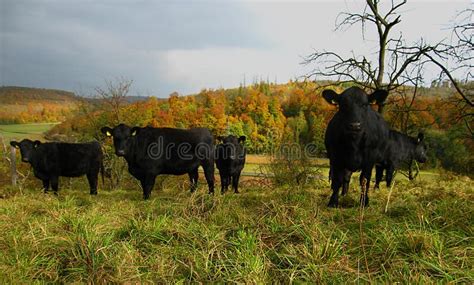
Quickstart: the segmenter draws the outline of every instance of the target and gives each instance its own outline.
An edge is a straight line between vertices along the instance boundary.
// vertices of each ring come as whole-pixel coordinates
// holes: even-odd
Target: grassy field
[[[189,185],[185,176],[160,178],[149,201],[143,201],[138,183],[126,173],[127,186],[120,190],[105,190],[102,184],[97,197],[88,196],[87,180],[83,177],[75,179],[60,178],[60,196],[42,194],[40,181],[31,176],[27,164],[19,163],[19,170],[28,177],[20,179],[20,188],[8,187],[8,166],[2,162],[0,168],[4,181],[0,185],[0,279],[1,284],[20,283],[218,283],[396,283],[474,283],[474,182],[468,178],[423,170],[417,180],[410,182],[399,174],[385,213],[389,190],[383,185],[381,190],[371,193],[371,207],[362,210],[358,206],[358,193],[355,187],[358,175],[354,175],[350,194],[343,198],[339,209],[326,208],[330,193],[328,181],[317,179],[305,187],[290,185],[274,187],[267,178],[245,177],[241,184],[241,194],[208,195],[202,175],[199,190],[193,194],[188,193]],[[269,157],[249,155],[244,172],[259,173],[270,162]],[[10,132],[31,137],[31,131],[41,134],[46,126],[11,126]],[[325,165],[328,161],[318,160],[317,165]],[[327,168],[322,167],[321,173],[327,176]]]
[[[342,201],[343,208],[331,209],[326,208],[329,192],[327,183],[320,180],[307,187],[282,186],[278,187],[264,186],[258,179],[243,182],[241,194],[208,195],[202,185],[196,194],[190,194],[184,178],[168,178],[160,191],[157,186],[150,201],[143,201],[138,187],[133,190],[100,191],[97,197],[89,197],[85,179],[63,180],[59,197],[42,194],[38,184],[21,190],[3,187],[0,201],[0,282],[5,283],[31,283],[35,282],[76,283],[140,282],[159,283],[222,283],[227,282],[250,283],[341,283],[346,282],[401,283],[474,282],[474,250],[473,246],[474,192],[472,181],[467,178],[442,176],[435,179],[396,183],[386,214],[387,188],[371,194],[371,206],[362,211],[358,208],[358,193],[352,190]]]
[[[13,139],[20,140],[25,138],[34,139],[43,139],[43,134],[58,123],[33,123],[31,124],[16,124],[0,125],[0,136],[7,140],[11,140]]]

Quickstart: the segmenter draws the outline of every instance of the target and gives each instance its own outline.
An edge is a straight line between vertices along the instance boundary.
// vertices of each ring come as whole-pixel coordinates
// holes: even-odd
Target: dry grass
[[[1,188],[0,211],[0,282],[5,283],[30,283],[34,282],[77,283],[141,282],[150,283],[299,283],[303,282],[318,283],[368,282],[381,283],[428,283],[447,282],[474,283],[473,262],[474,189],[472,181],[458,178],[396,183],[387,212],[384,212],[388,188],[371,194],[371,207],[365,209],[362,223],[357,201],[359,195],[354,190],[340,202],[346,208],[328,209],[326,205],[329,194],[328,186],[262,188],[247,181],[243,186],[242,194],[208,195],[203,184],[195,195],[186,190],[186,177],[165,179],[161,190],[155,189],[149,202],[142,201],[142,195],[136,186],[132,190],[100,191],[97,197],[89,197],[85,179],[74,179],[70,185],[65,184],[58,197],[42,194],[36,181],[31,181],[22,193],[9,187]]]

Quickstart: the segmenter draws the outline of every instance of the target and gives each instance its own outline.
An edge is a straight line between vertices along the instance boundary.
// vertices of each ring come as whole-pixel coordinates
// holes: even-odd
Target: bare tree
[[[473,40],[474,34],[474,24],[472,20],[474,15],[474,9],[470,8],[464,10],[457,14],[454,25],[452,27],[452,39],[450,43],[441,45],[436,49],[424,55],[429,59],[429,61],[439,67],[440,71],[438,80],[442,80],[446,78],[450,81],[452,86],[456,91],[458,96],[451,99],[449,103],[453,104],[458,112],[454,118],[455,122],[463,122],[469,134],[469,138],[474,139],[474,76],[473,72],[474,64],[474,44]],[[449,63],[453,64],[453,68],[449,68]],[[462,79],[457,80],[456,75]]]
[[[105,81],[105,88],[98,87],[94,88],[98,97],[102,99],[106,106],[111,108],[112,113],[114,117],[114,123],[118,124],[122,121],[121,114],[120,110],[126,102],[126,98],[130,90],[133,80],[123,79],[125,78],[119,78],[114,81],[108,80]]]
[[[361,23],[364,38],[367,24],[372,25],[377,29],[378,42],[377,63],[373,62],[364,55],[360,56],[353,55],[347,59],[332,51],[315,51],[304,59],[304,64],[316,64],[317,67],[308,74],[309,77],[320,76],[334,78],[341,82],[353,82],[369,89],[384,89],[390,91],[410,82],[414,79],[405,75],[414,73],[411,69],[415,69],[424,64],[422,56],[437,47],[426,44],[423,40],[408,46],[401,33],[396,37],[391,35],[392,29],[401,22],[400,10],[407,2],[406,0],[400,1],[392,0],[388,8],[382,11],[379,0],[366,0],[366,7],[362,13],[340,13],[336,21],[336,30]],[[384,107],[384,103],[380,103],[377,110],[382,114]]]
[[[429,111],[429,108],[425,107],[421,108],[415,105],[416,98],[420,95],[420,88],[423,84],[423,80],[422,75],[423,65],[419,65],[418,67],[413,69],[411,73],[408,72],[403,76],[405,81],[409,82],[410,86],[406,86],[395,89],[392,93],[395,95],[390,98],[387,103],[390,107],[387,112],[391,115],[390,124],[405,134],[414,134],[418,132],[420,128],[423,129],[436,123],[433,121],[423,125],[418,124],[416,126],[413,122],[413,114],[417,113]]]
[[[101,141],[105,138],[98,132],[105,122],[101,122],[99,117],[93,114],[97,110],[103,112],[110,113],[113,120],[106,123],[116,125],[123,122],[122,109],[127,103],[127,99],[133,80],[122,78],[118,78],[114,80],[105,80],[105,87],[96,87],[94,97],[95,97],[101,100],[97,106],[91,106],[91,104],[85,104],[82,110],[85,115],[90,115],[88,121],[92,128],[92,129],[97,130],[97,140]],[[123,182],[126,176],[126,164],[123,159],[116,156],[113,152],[113,148],[109,145],[105,143],[103,145],[105,173],[110,182],[110,188],[114,189],[118,189],[123,186]]]

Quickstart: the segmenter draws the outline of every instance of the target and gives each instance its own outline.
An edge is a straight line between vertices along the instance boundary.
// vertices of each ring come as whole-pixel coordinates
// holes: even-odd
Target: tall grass
[[[387,212],[384,211],[388,188],[371,194],[371,207],[364,209],[362,222],[357,202],[359,194],[353,191],[341,201],[345,208],[329,209],[325,206],[330,193],[328,185],[296,187],[284,185],[268,189],[244,185],[241,195],[207,195],[203,185],[194,195],[177,186],[184,178],[169,178],[161,190],[155,190],[150,201],[143,201],[139,190],[100,191],[98,196],[90,197],[84,182],[79,179],[73,180],[71,187],[61,190],[59,197],[43,194],[37,189],[30,187],[21,193],[10,187],[3,187],[0,202],[0,282],[5,283],[110,283],[140,282],[161,283],[306,283],[341,283],[349,282],[402,283],[474,282],[474,239],[473,235],[474,215],[474,189],[472,181],[458,178],[396,183]]]

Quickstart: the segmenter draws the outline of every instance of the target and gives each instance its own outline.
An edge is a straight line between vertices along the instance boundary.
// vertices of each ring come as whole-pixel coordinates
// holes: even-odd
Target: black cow
[[[210,193],[214,193],[214,150],[213,137],[209,130],[205,128],[195,128],[187,130],[170,128],[135,127],[131,128],[123,123],[113,128],[103,127],[100,131],[109,137],[113,137],[113,141],[116,155],[125,158],[128,164],[128,169],[131,174],[141,182],[143,190],[144,199],[149,199],[154,185],[156,176],[162,174],[180,175],[188,173],[191,183],[191,193],[196,190],[198,179],[198,167],[201,165],[203,167]]]
[[[247,137],[243,136],[237,137],[233,135],[226,136],[217,138],[223,142],[216,146],[216,165],[219,170],[221,181],[221,192],[224,193],[227,191],[229,185],[232,183],[232,187],[235,193],[239,193],[238,188],[238,184],[242,169],[244,168],[245,162],[246,151],[243,145]]]
[[[388,145],[382,162],[376,165],[376,174],[375,189],[379,188],[379,184],[383,176],[383,170],[386,170],[386,182],[388,187],[391,185],[395,169],[399,167],[402,162],[407,162],[410,168],[413,160],[423,163],[427,161],[427,153],[426,155],[427,148],[423,140],[424,138],[423,133],[419,133],[417,138],[411,137],[394,130],[390,130]]]
[[[20,149],[22,160],[24,162],[30,163],[33,168],[35,177],[43,181],[44,192],[47,193],[50,185],[56,195],[58,191],[58,180],[59,176],[70,177],[78,177],[86,174],[89,183],[91,195],[97,195],[98,174],[101,170],[103,181],[103,154],[99,142],[77,143],[63,143],[57,142],[41,143],[39,140],[33,141],[25,139],[20,142],[12,141],[9,143],[15,147]]]
[[[382,116],[373,110],[369,104],[375,102],[382,104],[385,100],[388,94],[385,90],[378,90],[368,96],[362,89],[355,87],[350,87],[340,94],[332,90],[324,90],[322,95],[327,102],[339,106],[339,109],[329,123],[325,135],[325,144],[330,162],[331,184],[331,188],[333,192],[328,205],[330,207],[338,207],[338,202],[339,188],[347,183],[348,185],[347,174],[358,170],[362,170],[360,181],[361,187],[363,192],[361,196],[361,202],[363,206],[369,205],[368,192],[372,169],[375,163],[382,161],[387,143],[389,131],[387,123],[383,120]]]

